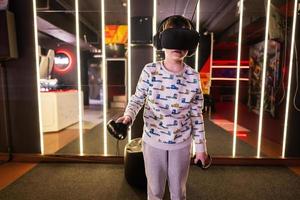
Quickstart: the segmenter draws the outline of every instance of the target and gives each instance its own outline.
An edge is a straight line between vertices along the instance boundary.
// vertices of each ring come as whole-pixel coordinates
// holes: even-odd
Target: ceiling
[[[237,30],[239,20],[238,9],[238,0],[199,0],[200,4],[200,30],[203,31],[215,32],[216,38],[224,38],[224,35],[232,41],[236,40]],[[96,35],[97,41],[92,41],[99,44],[101,40],[101,0],[79,0],[79,18],[82,24],[81,28],[87,30]],[[183,15],[191,20],[196,7],[197,0],[157,0],[157,23],[158,23],[168,16],[176,14],[177,15]],[[127,24],[127,0],[105,0],[105,24]],[[264,0],[244,0],[244,26],[251,23],[257,19],[265,16],[265,6]],[[50,0],[50,8],[44,12],[52,11],[57,12],[66,13],[75,15],[75,0]],[[143,2],[139,8],[134,8],[149,12],[149,3],[152,3],[152,0],[131,0],[131,2]],[[280,8],[282,13],[285,9],[285,5],[292,0],[272,0],[272,4],[273,4]],[[57,20],[57,27],[63,28],[64,25],[59,24],[60,20]],[[196,13],[193,18],[194,24],[196,20]]]

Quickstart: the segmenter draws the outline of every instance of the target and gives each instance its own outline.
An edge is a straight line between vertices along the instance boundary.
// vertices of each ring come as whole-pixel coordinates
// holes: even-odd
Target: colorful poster
[[[265,89],[264,104],[264,111],[270,112],[271,116],[275,117],[276,105],[276,92],[279,86],[280,66],[280,45],[278,42],[270,40],[268,43],[269,44],[268,49],[267,61],[266,70]],[[249,74],[249,82],[248,101],[248,105],[249,109],[259,114],[261,93],[262,81],[263,68],[264,50],[264,41],[254,45],[250,48],[249,57],[250,55],[249,65],[250,69]]]
[[[128,33],[128,29],[127,25],[106,25],[105,28],[105,43],[108,44],[125,44],[127,43]]]

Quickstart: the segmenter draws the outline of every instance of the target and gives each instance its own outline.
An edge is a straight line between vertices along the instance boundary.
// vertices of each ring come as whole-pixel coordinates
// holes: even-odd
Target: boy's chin
[[[184,58],[184,56],[178,56],[180,55],[176,56],[178,55],[172,55],[171,58],[176,61],[182,61]]]

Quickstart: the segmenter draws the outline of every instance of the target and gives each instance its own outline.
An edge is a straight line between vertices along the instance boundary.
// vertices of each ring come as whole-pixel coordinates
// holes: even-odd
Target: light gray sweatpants
[[[164,150],[158,149],[144,142],[142,146],[145,166],[145,171],[147,179],[147,190],[148,200],[159,200],[163,199],[166,181],[167,179],[169,186],[170,196],[172,200],[186,200],[186,183],[187,181],[190,163],[190,159],[191,145],[177,150]]]

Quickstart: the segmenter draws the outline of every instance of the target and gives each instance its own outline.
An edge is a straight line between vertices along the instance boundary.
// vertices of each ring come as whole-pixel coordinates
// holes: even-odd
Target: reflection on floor
[[[0,190],[4,188],[26,173],[36,166],[39,163],[18,163],[13,162],[9,163],[0,164]]]
[[[232,134],[229,134],[226,130],[212,122],[213,121],[209,120],[207,116],[204,116],[205,122],[205,128],[207,143],[207,148],[210,155],[220,157],[225,156],[227,157],[232,155]],[[237,145],[239,148],[239,153],[244,156],[247,156],[252,157],[254,156],[256,152],[254,148],[250,145],[241,140],[237,139]]]
[[[226,102],[224,103],[218,103],[218,110],[222,110],[222,113],[212,114],[211,121],[226,131],[226,133],[231,135],[232,138],[234,126],[233,121],[234,114],[233,111],[234,106],[232,102]],[[269,140],[262,135],[261,146],[261,156],[273,157],[277,157],[281,156],[281,151],[282,146],[279,144]],[[249,129],[238,124],[237,129],[237,139],[251,145],[255,150],[257,146],[258,137],[256,132]],[[249,113],[248,109],[244,104],[239,104],[239,116],[241,117],[247,115],[248,119],[248,124],[255,124],[254,120],[253,113]],[[237,144],[237,154],[241,156],[247,156],[241,152]],[[256,151],[255,154],[250,155],[252,156],[256,156]]]
[[[83,148],[84,154],[104,154],[104,147],[103,130],[103,113],[100,106],[88,106],[84,108],[83,127]],[[58,132],[44,133],[44,146],[45,154],[79,154],[79,123],[77,123],[64,129]],[[119,152],[117,147],[116,149],[117,141],[108,135],[108,154],[114,155]],[[114,118],[123,114],[123,109],[108,109],[107,119]],[[127,142],[123,141],[119,142],[119,149],[123,149]]]
[[[218,119],[215,115],[213,120],[212,118],[211,121],[225,130],[230,133],[233,133],[234,131],[234,123],[231,121],[225,119],[219,118]],[[246,128],[239,125],[237,125],[237,136],[240,137],[247,137],[248,135],[247,133],[251,132],[249,131],[251,130],[247,129]]]
[[[60,131],[56,132],[44,133],[44,144],[45,154],[53,154],[62,148],[76,139],[79,138],[79,123],[76,123]],[[84,108],[83,123],[83,133],[89,133],[89,131],[95,127],[103,122],[103,115],[102,111],[99,106],[87,106]]]

